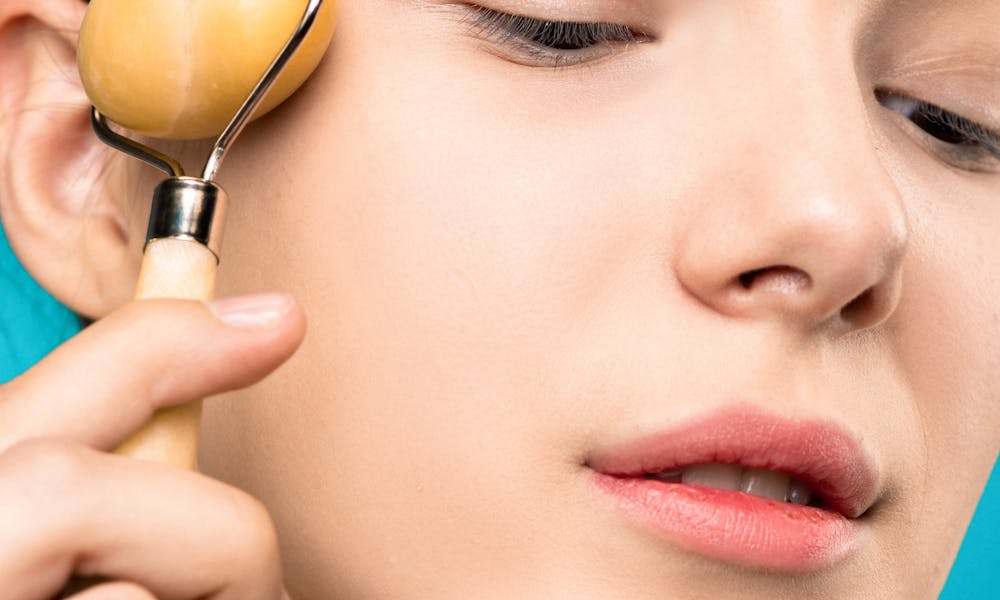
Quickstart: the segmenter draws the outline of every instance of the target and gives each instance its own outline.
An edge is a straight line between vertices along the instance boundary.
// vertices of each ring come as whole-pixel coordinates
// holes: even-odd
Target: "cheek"
[[[995,192],[985,189],[958,199],[940,182],[925,184],[930,194],[917,195],[912,212],[913,245],[906,271],[906,296],[896,319],[899,324],[899,351],[911,381],[920,390],[921,408],[929,413],[925,421],[929,431],[957,454],[971,454],[971,448],[978,447],[980,455],[1000,438],[1000,357],[1000,311],[996,299],[1000,293],[1000,278],[994,266],[1000,261],[1000,243],[997,239],[995,225],[1000,219],[1000,205],[996,204]]]
[[[311,182],[296,235],[302,239],[299,260],[307,261],[310,279],[323,285],[307,292],[317,299],[316,318],[337,313],[341,323],[348,323],[361,345],[376,345],[383,366],[392,355],[395,369],[411,366],[425,383],[439,372],[450,386],[512,386],[511,372],[527,380],[539,372],[557,335],[579,316],[581,299],[595,299],[619,271],[626,255],[640,252],[635,231],[649,220],[625,200],[608,202],[621,153],[589,144],[592,131],[537,122],[538,112],[526,111],[497,86],[496,79],[453,84],[454,68],[437,73],[431,68],[421,69],[419,78],[402,67],[382,63],[353,65],[337,84],[336,105],[364,108],[351,112],[316,118],[311,128],[301,130],[303,147],[331,147],[333,152],[309,152],[297,167],[303,174],[322,174],[322,180]],[[351,140],[347,152],[336,140]],[[446,62],[422,59],[424,66]],[[329,200],[314,201],[317,190]]]
[[[955,552],[997,455],[1000,434],[1000,337],[1000,313],[996,300],[1000,291],[1000,279],[992,266],[1000,261],[995,225],[1000,216],[990,193],[957,200],[938,184],[925,184],[932,194],[917,195],[911,215],[914,234],[905,273],[905,296],[891,326],[900,367],[912,391],[923,434],[900,467],[916,475],[909,489],[899,491],[923,526],[899,528],[917,536],[927,553]]]

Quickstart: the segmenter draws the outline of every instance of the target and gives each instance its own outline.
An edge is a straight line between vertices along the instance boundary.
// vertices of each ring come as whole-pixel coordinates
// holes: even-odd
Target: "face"
[[[268,503],[281,532],[293,597],[398,598],[603,598],[746,597],[931,598],[941,588],[1000,441],[1000,278],[1000,137],[999,4],[993,1],[766,2],[605,0],[481,0],[480,6],[435,0],[343,0],[333,49],[313,80],[285,107],[247,131],[224,170],[222,181],[233,200],[222,267],[222,294],[282,288],[296,294],[310,318],[310,333],[298,356],[263,384],[206,405],[203,469],[248,489]],[[814,505],[805,508],[717,490],[735,484]],[[548,29],[540,21],[606,23]]]

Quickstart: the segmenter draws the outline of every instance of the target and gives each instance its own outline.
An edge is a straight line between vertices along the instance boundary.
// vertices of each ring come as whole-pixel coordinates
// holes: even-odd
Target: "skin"
[[[249,384],[280,364],[302,339],[302,312],[283,295],[243,312],[237,329],[211,318],[226,311],[173,301],[122,308],[26,377],[0,389],[0,406],[26,425],[4,432],[0,467],[37,484],[51,456],[65,456],[82,489],[131,484],[144,505],[189,507],[161,518],[178,528],[201,522],[230,496],[252,516],[245,558],[234,557],[233,542],[212,547],[222,582],[187,584],[178,558],[149,540],[138,555],[113,546],[100,555],[154,594],[185,598],[235,588],[243,576],[266,579],[264,597],[277,597],[276,547],[257,497],[275,523],[288,591],[296,598],[800,598],[934,598],[940,590],[997,453],[1000,436],[1000,276],[1000,158],[968,169],[911,122],[877,103],[875,88],[891,88],[1000,130],[1000,4],[987,0],[830,3],[761,1],[751,10],[733,2],[488,1],[489,8],[555,20],[613,21],[644,30],[656,41],[596,51],[588,64],[553,68],[468,29],[467,10],[450,2],[406,0],[343,1],[333,47],[313,79],[285,106],[247,130],[223,170],[222,183],[234,200],[220,276],[223,296],[277,288],[293,295],[309,318],[309,335],[286,365],[260,384],[213,399],[205,407],[201,470],[245,492],[188,474],[191,486],[162,484],[181,475],[138,468],[81,447],[110,448],[154,407]],[[833,568],[794,576],[743,569],[682,551],[629,522],[589,485],[588,455],[738,400],[786,415],[832,420],[854,431],[878,467],[879,497],[863,518],[868,534],[860,547]],[[73,194],[17,174],[65,169],[83,155],[19,157],[13,136],[0,157],[0,208],[13,247],[38,280],[82,312],[100,317],[126,300],[145,218],[133,198],[146,198],[156,176],[94,148],[105,175],[93,178],[97,199],[86,208],[65,208]],[[20,56],[38,72],[63,73],[74,39],[56,25],[77,18],[73,2],[24,3],[37,25],[0,28],[38,41]],[[80,251],[71,265],[50,260],[85,237],[46,235],[34,201],[79,233],[81,218],[103,223],[117,260]],[[103,410],[107,418],[53,424],[33,407],[75,384],[67,370],[108,373],[105,384],[81,392],[81,416]],[[55,144],[69,134],[29,123],[9,101],[5,129]],[[121,516],[95,500],[76,512],[88,523],[111,528]],[[38,536],[36,545],[57,556],[75,556],[78,536]],[[0,552],[0,574],[41,572],[19,570]],[[118,374],[123,355],[136,365],[132,380]],[[89,274],[71,286],[62,268]],[[164,381],[148,399],[141,382]]]

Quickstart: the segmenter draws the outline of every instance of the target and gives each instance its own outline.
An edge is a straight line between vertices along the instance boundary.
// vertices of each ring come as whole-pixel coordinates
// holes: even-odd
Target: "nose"
[[[729,317],[749,319],[775,319],[805,329],[826,328],[843,333],[877,326],[893,313],[902,291],[901,263],[907,244],[907,224],[899,191],[880,161],[869,132],[863,102],[855,110],[854,118],[846,118],[842,106],[834,118],[816,109],[817,103],[807,103],[788,108],[784,122],[765,131],[754,130],[754,121],[736,136],[743,142],[732,145],[703,172],[690,215],[677,235],[673,268],[682,288],[712,310]],[[782,139],[781,144],[762,148],[761,140]],[[812,114],[805,114],[801,106],[813,106]]]

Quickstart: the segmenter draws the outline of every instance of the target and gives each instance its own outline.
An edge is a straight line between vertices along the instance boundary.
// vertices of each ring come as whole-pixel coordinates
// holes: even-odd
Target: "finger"
[[[124,582],[118,582],[99,585],[77,594],[70,596],[68,600],[157,600],[153,594],[141,586],[132,583]]]
[[[230,299],[209,305],[194,301],[154,300],[133,302],[82,332],[22,376],[0,388],[0,450],[28,437],[67,437],[103,449],[112,448],[147,421],[156,409],[249,385],[273,370],[292,354],[304,335],[304,317],[295,302],[285,294]]]
[[[276,533],[264,506],[245,493],[199,474],[103,453],[67,440],[33,440],[18,444],[0,456],[0,529],[5,535],[0,547],[0,581],[4,582],[4,599],[49,598],[60,591],[72,574],[132,582],[162,599],[277,600],[282,594],[281,571]]]

